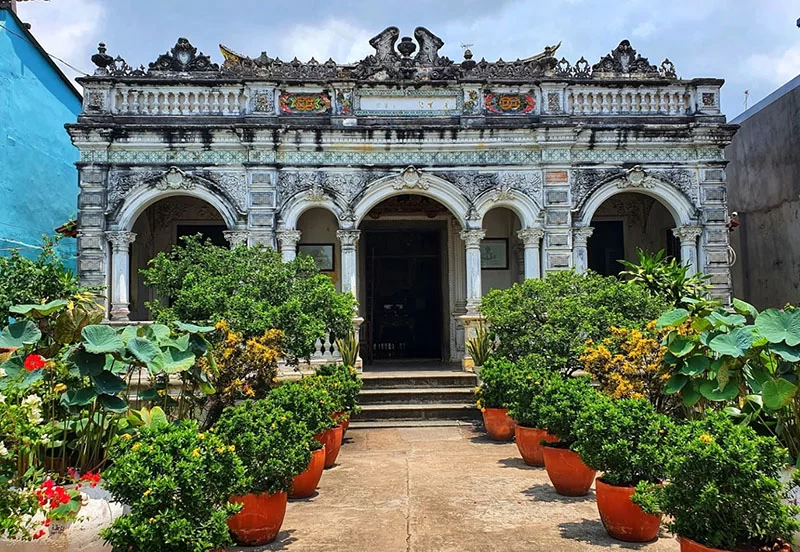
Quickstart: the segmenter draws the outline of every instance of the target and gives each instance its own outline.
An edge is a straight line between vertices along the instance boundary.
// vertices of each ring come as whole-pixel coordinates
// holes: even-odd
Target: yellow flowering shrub
[[[674,396],[664,394],[664,388],[671,375],[663,361],[667,348],[661,345],[664,332],[658,332],[655,328],[655,322],[650,322],[644,330],[610,327],[610,336],[597,343],[591,340],[586,341],[584,351],[580,359],[586,372],[592,375],[599,383],[601,390],[615,399],[647,399],[662,413],[672,412],[680,405]]]

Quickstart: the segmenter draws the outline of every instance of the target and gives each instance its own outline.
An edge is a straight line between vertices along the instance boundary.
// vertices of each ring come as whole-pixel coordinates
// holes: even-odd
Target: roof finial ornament
[[[100,42],[98,46],[98,53],[92,56],[91,60],[99,69],[95,72],[99,74],[104,74],[107,72],[107,68],[114,63],[114,58],[107,54],[106,43]]]

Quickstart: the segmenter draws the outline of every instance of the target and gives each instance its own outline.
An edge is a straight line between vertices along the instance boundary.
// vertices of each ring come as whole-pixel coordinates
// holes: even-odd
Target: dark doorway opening
[[[210,240],[214,246],[228,247],[228,243],[224,236],[224,232],[228,228],[224,225],[180,224],[176,227],[178,243],[182,243],[181,238],[188,236],[193,236],[199,234],[202,236],[203,241]]]
[[[442,356],[442,286],[441,231],[429,229],[370,230],[365,235],[366,257],[366,310],[368,326],[367,346],[367,361],[393,359],[431,359],[440,360]]]
[[[604,276],[618,276],[624,267],[617,261],[625,259],[624,232],[622,221],[592,221],[593,231],[589,239],[588,256],[588,268]]]

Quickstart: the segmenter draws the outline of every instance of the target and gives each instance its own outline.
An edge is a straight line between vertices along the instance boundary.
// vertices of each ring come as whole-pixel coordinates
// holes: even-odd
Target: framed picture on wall
[[[298,255],[305,255],[313,258],[319,270],[325,272],[331,272],[335,271],[335,251],[334,244],[302,244],[298,245]]]
[[[508,263],[508,238],[490,238],[488,239],[483,239],[481,243],[481,268],[485,270],[506,270],[509,268]]]

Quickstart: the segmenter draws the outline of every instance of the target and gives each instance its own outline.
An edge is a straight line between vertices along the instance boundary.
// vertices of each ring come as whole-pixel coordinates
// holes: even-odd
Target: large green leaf
[[[758,317],[758,312],[756,308],[752,305],[744,301],[734,298],[732,302],[732,306],[736,312],[742,315],[748,315],[754,318]]]
[[[67,309],[60,313],[56,320],[54,336],[56,341],[63,345],[68,345],[74,343],[79,339],[81,329],[88,324],[89,318],[85,310],[79,309]]]
[[[120,397],[113,395],[103,394],[99,396],[98,400],[105,410],[118,413],[124,412],[128,410],[128,405],[125,400]]]
[[[793,347],[789,346],[784,343],[774,343],[769,346],[769,349],[783,359],[789,362],[800,362],[800,347]]]
[[[714,312],[709,315],[709,318],[713,321],[715,326],[723,325],[728,326],[739,326],[746,323],[746,318],[739,314],[733,314],[722,311],[720,312]]]
[[[167,348],[159,355],[162,360],[162,369],[167,374],[172,374],[185,371],[191,368],[196,363],[196,358],[193,352],[189,351],[183,351],[173,348]]]
[[[778,378],[767,382],[763,385],[762,394],[764,405],[767,409],[777,410],[786,406],[791,402],[797,390],[797,386],[785,379]]]
[[[169,327],[165,325],[161,324],[154,324],[146,326],[145,331],[145,337],[157,343],[161,344],[165,340],[169,339],[171,335],[171,331]]]
[[[45,304],[32,304],[18,305],[10,307],[9,311],[14,314],[24,315],[29,315],[37,318],[41,318],[49,315],[57,311],[66,307],[70,301],[58,299]]]
[[[25,345],[37,343],[41,339],[42,335],[35,323],[30,320],[20,320],[5,327],[0,335],[0,348],[5,348],[14,349],[23,347]]]
[[[745,356],[752,344],[754,338],[753,331],[748,328],[735,328],[730,333],[718,335],[709,342],[709,346],[711,350],[719,354],[738,358]]]
[[[130,341],[134,338],[139,336],[139,327],[135,326],[126,326],[121,333],[121,337],[125,346],[127,346]]]
[[[685,360],[685,364],[680,371],[680,373],[691,377],[700,375],[710,368],[710,359],[705,356],[697,355],[688,358]]]
[[[760,314],[756,320],[755,325],[762,336],[769,340],[770,343],[780,343],[785,341],[788,346],[795,346],[800,344],[800,310],[782,311],[775,309],[767,309]]]
[[[96,354],[87,352],[83,350],[79,349],[70,357],[70,359],[78,369],[81,376],[90,376],[100,374],[105,368],[106,362],[106,358],[105,354]]]
[[[101,394],[115,395],[123,390],[126,386],[125,381],[112,373],[107,371],[104,371],[97,375],[96,375],[91,378],[98,392]]]
[[[669,379],[663,391],[667,394],[673,394],[677,393],[682,390],[689,380],[687,376],[680,374],[675,374]]]
[[[682,389],[681,396],[684,405],[688,407],[692,407],[698,403],[702,397],[698,389],[697,382],[692,381]]]
[[[175,324],[178,328],[186,332],[191,333],[209,333],[215,330],[215,326],[199,326],[194,324],[177,321]]]
[[[680,358],[686,356],[693,350],[695,344],[694,341],[687,337],[678,335],[673,339],[668,348],[671,353],[676,357]]]
[[[665,313],[657,320],[656,324],[658,329],[663,329],[665,328],[679,326],[689,319],[689,312],[684,309],[675,309],[666,313]]]
[[[61,403],[66,406],[83,406],[92,402],[97,396],[97,391],[92,387],[89,388],[73,389],[66,391],[61,398]]]
[[[140,337],[135,337],[128,342],[127,347],[128,351],[139,361],[145,363],[149,363],[160,353],[160,349],[153,343],[149,339]]]
[[[92,353],[110,353],[121,352],[124,346],[122,339],[118,333],[112,328],[106,325],[91,325],[83,328],[82,333],[83,341],[85,350]]]
[[[728,401],[737,397],[739,393],[738,385],[734,381],[730,381],[724,388],[718,390],[718,385],[716,380],[712,381],[706,381],[700,384],[699,391],[706,399],[717,402]]]

